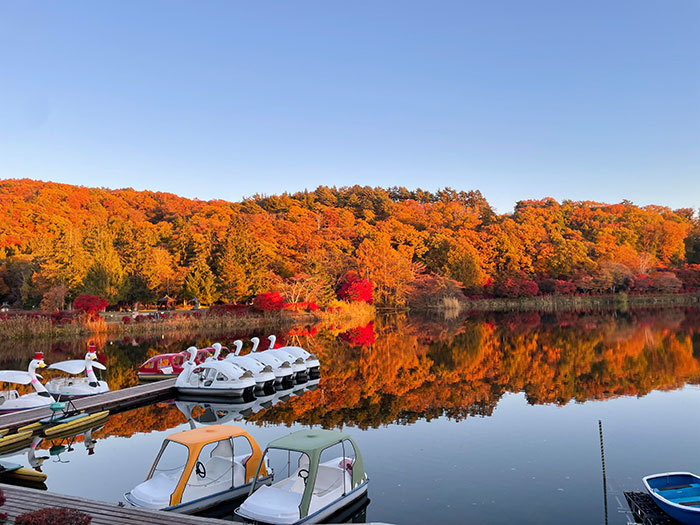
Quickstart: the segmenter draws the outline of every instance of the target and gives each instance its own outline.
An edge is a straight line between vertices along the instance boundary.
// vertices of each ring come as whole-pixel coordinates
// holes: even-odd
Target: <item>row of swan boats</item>
[[[188,513],[197,512],[227,501],[245,498],[235,511],[238,516],[257,523],[277,524],[316,523],[322,522],[366,494],[368,479],[360,452],[352,438],[343,432],[319,429],[307,429],[298,431],[270,442],[263,452],[253,437],[243,428],[231,425],[212,425],[173,434],[166,438],[147,476],[146,480],[124,495],[125,501],[136,507]],[[284,461],[272,468],[271,455]]]
[[[0,413],[44,407],[55,403],[57,399],[83,397],[103,393],[109,391],[109,387],[106,382],[97,378],[94,369],[106,370],[105,366],[98,361],[94,346],[90,346],[87,353],[83,359],[63,361],[47,366],[44,360],[42,352],[37,352],[29,364],[27,371],[11,370],[0,370],[0,382],[24,385],[31,384],[35,391],[20,395],[16,389],[0,390]],[[45,384],[41,383],[42,376],[36,371],[43,368],[61,371],[77,377],[59,377],[51,379]],[[85,376],[79,377],[84,372]]]
[[[139,368],[138,376],[143,381],[176,377],[176,388],[180,394],[195,396],[244,397],[254,393],[297,383],[301,383],[320,377],[320,362],[315,355],[298,346],[287,346],[275,348],[276,337],[271,334],[269,348],[263,351],[257,351],[260,342],[257,337],[251,338],[252,348],[249,354],[241,355],[243,344],[239,339],[234,342],[235,351],[230,351],[219,343],[215,343],[210,347],[201,350],[193,346],[183,353],[157,355],[148,360]]]

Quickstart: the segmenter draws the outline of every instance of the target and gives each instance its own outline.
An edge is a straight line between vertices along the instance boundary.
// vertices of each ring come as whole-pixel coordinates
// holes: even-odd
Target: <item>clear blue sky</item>
[[[284,1],[266,2],[132,1],[40,2],[15,0],[0,2],[0,178],[28,177],[83,185],[160,190],[197,198],[237,200],[255,193],[276,193],[326,185],[370,185],[481,190],[499,212],[509,211],[518,199],[546,197],[617,202],[623,199],[679,207],[700,207],[700,4],[697,0],[407,1]]]

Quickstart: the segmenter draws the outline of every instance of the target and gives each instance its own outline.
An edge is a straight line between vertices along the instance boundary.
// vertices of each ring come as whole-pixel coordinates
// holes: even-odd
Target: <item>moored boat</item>
[[[271,334],[268,338],[270,342],[268,349],[258,354],[259,355],[272,355],[278,357],[280,360],[289,362],[295,374],[295,378],[298,384],[305,381],[309,378],[309,370],[303,358],[285,350],[282,348],[275,348],[276,336]]]
[[[208,361],[199,365],[195,364],[196,347],[189,348],[190,358],[185,364],[182,371],[176,380],[175,386],[179,393],[192,396],[240,397],[253,394],[256,384],[252,373],[243,369],[230,361]]]
[[[105,366],[98,362],[94,346],[91,346],[83,360],[72,360],[64,361],[52,364],[47,368],[50,370],[59,370],[74,375],[78,375],[84,372],[86,373],[86,377],[53,378],[45,384],[46,388],[51,395],[58,398],[71,398],[84,397],[107,392],[109,391],[109,386],[105,381],[97,379],[93,368],[105,370]]]
[[[282,359],[273,353],[261,352],[257,352],[260,341],[257,337],[250,338],[253,345],[250,353],[244,357],[256,360],[264,366],[270,366],[275,376],[275,384],[278,386],[284,384],[290,384],[294,382],[296,375],[288,359]]]
[[[17,390],[4,390],[0,391],[0,412],[24,410],[47,406],[56,401],[39,380],[40,376],[35,372],[39,368],[46,368],[44,361],[42,352],[37,352],[34,359],[29,363],[27,372],[21,371],[0,371],[0,382],[12,383],[25,385],[31,383],[35,390],[35,392],[22,395],[18,394]]]
[[[189,355],[187,350],[183,352],[162,354],[152,357],[145,361],[141,366],[137,374],[140,381],[148,381],[177,378],[181,373]],[[194,359],[196,364],[204,363],[210,354],[209,349],[199,349]]]
[[[243,345],[241,340],[234,341],[235,351],[228,354],[224,360],[229,361],[252,373],[256,383],[256,389],[260,391],[273,388],[276,381],[276,376],[271,365],[264,364],[250,356],[243,356],[239,355]],[[214,343],[213,347],[217,350],[221,349],[220,343]]]
[[[260,483],[269,483],[270,476],[265,464],[261,463],[262,455],[258,444],[244,429],[231,425],[213,425],[169,435],[165,440],[145,481],[124,495],[126,502],[139,507],[187,513],[195,512],[246,495],[254,478]]]
[[[303,348],[298,346],[285,346],[274,349],[275,351],[279,350],[285,352],[295,358],[296,360],[301,358],[306,369],[306,372],[309,378],[318,378],[320,375],[320,362],[316,355],[309,352]],[[276,341],[276,335],[270,335],[268,339],[271,340],[270,349],[273,349]]]
[[[687,472],[670,472],[650,475],[643,478],[644,486],[656,504],[668,515],[683,524],[700,524],[700,476]]]
[[[235,511],[237,515],[257,523],[289,525],[299,523],[320,523],[367,493],[368,480],[361,456],[353,440],[346,433],[319,429],[309,429],[299,431],[270,442],[263,455],[259,468],[268,467],[271,463],[269,456],[272,452],[281,453],[283,467],[275,471],[272,485],[268,486],[254,482],[246,499]]]

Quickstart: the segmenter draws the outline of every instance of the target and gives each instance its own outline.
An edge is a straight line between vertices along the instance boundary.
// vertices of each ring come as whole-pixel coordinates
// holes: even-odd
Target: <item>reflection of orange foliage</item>
[[[572,400],[583,401],[625,395],[641,395],[655,389],[673,389],[686,383],[700,381],[700,364],[694,353],[693,340],[700,332],[700,315],[696,309],[640,310],[612,315],[607,313],[573,312],[558,315],[482,314],[457,325],[410,319],[400,316],[379,318],[375,324],[376,340],[371,347],[354,348],[339,340],[327,329],[315,335],[305,335],[301,329],[293,342],[316,354],[322,363],[322,375],[318,388],[250,416],[250,420],[263,424],[318,424],[331,427],[353,424],[363,427],[442,416],[461,418],[473,415],[490,415],[504,392],[524,392],[529,402],[564,404]],[[174,405],[159,404],[111,416],[101,435],[129,436],[134,433],[169,429],[186,421]],[[141,350],[138,358],[131,358],[107,345],[111,377],[128,384],[145,349]],[[159,353],[180,348],[183,343],[159,345]]]

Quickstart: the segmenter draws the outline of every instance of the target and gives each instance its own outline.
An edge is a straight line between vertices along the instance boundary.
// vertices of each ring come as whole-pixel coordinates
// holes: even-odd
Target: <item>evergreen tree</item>
[[[187,300],[195,299],[204,304],[210,305],[217,300],[219,296],[216,285],[216,279],[210,268],[202,258],[198,258],[194,263],[192,267],[184,278],[183,290],[184,298]]]
[[[231,302],[244,302],[266,290],[269,280],[268,259],[261,245],[254,236],[246,224],[239,219],[234,217],[229,224],[225,236],[220,242],[215,255],[218,287],[221,296]]]

